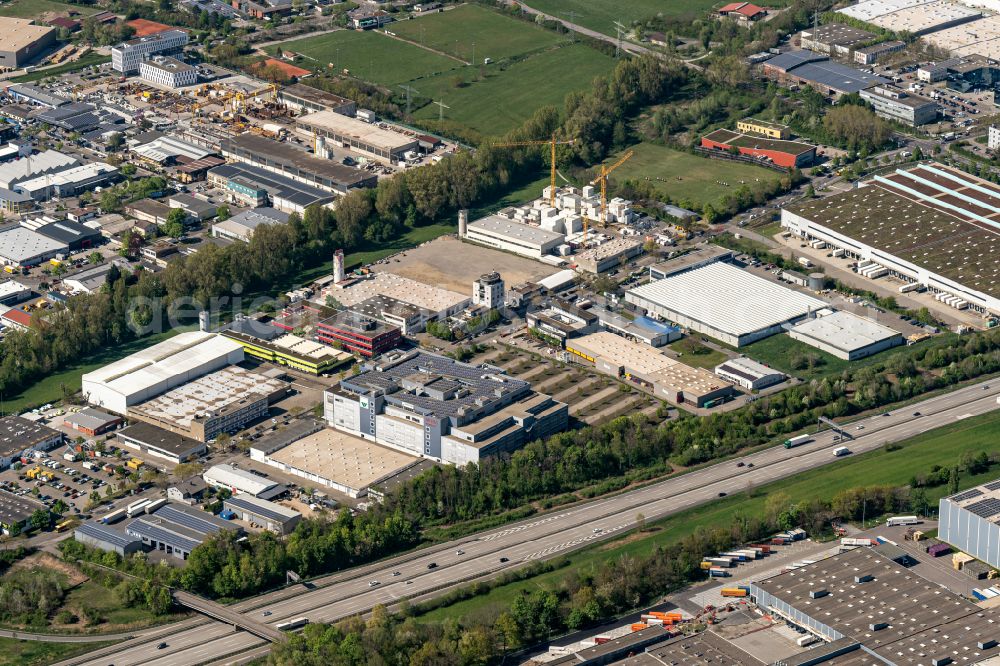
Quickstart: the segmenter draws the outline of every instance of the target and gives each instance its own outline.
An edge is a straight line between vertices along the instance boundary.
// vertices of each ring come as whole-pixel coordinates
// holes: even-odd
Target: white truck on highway
[[[850,448],[842,446],[834,449],[833,454],[835,457],[840,457],[848,455],[851,453]]]

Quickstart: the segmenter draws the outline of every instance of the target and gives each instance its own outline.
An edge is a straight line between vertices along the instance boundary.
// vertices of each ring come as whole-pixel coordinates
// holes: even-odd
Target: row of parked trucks
[[[771,554],[775,546],[786,545],[806,538],[806,532],[799,528],[773,535],[768,543],[762,543],[722,553],[713,557],[705,557],[699,567],[708,573],[709,577],[727,577],[731,575],[728,570],[736,566],[740,563],[761,559]]]
[[[151,514],[166,504],[168,499],[141,499],[133,502],[124,507],[111,512],[101,517],[100,522],[104,524],[112,524],[127,517],[130,518],[140,514]]]

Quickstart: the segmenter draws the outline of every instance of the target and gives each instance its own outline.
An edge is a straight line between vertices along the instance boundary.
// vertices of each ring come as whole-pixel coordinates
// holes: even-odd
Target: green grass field
[[[652,525],[653,530],[646,536],[625,535],[615,542],[593,546],[571,555],[569,567],[498,588],[485,595],[437,609],[421,617],[419,621],[442,621],[447,618],[487,616],[507,607],[521,591],[556,587],[569,569],[581,573],[596,569],[606,562],[628,555],[643,555],[651,552],[656,546],[684,536],[701,527],[712,528],[730,526],[737,516],[762,515],[769,494],[781,492],[787,494],[792,503],[817,498],[830,498],[840,491],[856,487],[878,485],[905,485],[913,475],[927,471],[935,464],[946,466],[956,463],[964,452],[995,451],[1000,433],[1000,411],[944,426],[903,442],[901,448],[893,451],[880,450],[843,459],[833,464],[747,492],[732,494],[725,499],[686,511]],[[962,476],[960,483],[963,489],[997,478],[1000,473],[994,469],[978,476]],[[926,491],[933,507],[946,493],[946,485]]]
[[[306,59],[299,64],[303,67],[326,71],[330,63],[337,72],[347,68],[351,75],[380,85],[392,86],[464,66],[461,62],[374,31],[358,32],[345,30],[283,43],[280,49],[302,54]]]
[[[854,361],[846,361],[799,341],[791,339],[787,334],[778,334],[743,347],[740,351],[749,357],[789,374],[808,380],[829,376],[838,375],[848,368],[854,369],[875,363],[879,363],[896,354],[908,354],[911,347],[904,346],[893,348],[868,357]],[[825,362],[810,369],[795,369],[791,367],[790,360],[793,356],[807,354],[818,356]],[[917,343],[926,345],[930,340]]]
[[[700,208],[707,203],[714,203],[727,193],[734,193],[740,186],[740,181],[751,183],[758,179],[770,180],[782,177],[779,172],[745,163],[722,160],[713,160],[659,145],[645,142],[633,146],[634,156],[615,171],[611,178],[619,182],[629,179],[654,179],[653,184],[660,191],[678,201],[690,200],[692,204]],[[609,157],[609,162],[615,161],[619,156]]]
[[[468,128],[484,135],[500,135],[518,126],[544,105],[561,106],[568,92],[586,88],[596,76],[611,72],[615,61],[604,54],[533,25],[478,6],[468,5],[443,13],[391,25],[389,30],[401,36],[400,40],[378,32],[341,31],[284,43],[279,48],[304,55],[302,66],[322,71],[347,69],[351,76],[390,88],[400,102],[405,96],[399,85],[410,85],[418,101],[413,114],[418,123],[433,131]],[[486,56],[495,60],[490,66],[470,66],[473,41],[476,45],[475,60],[480,64]],[[433,101],[444,103],[444,127],[437,127],[442,111]],[[513,61],[497,62],[512,56]],[[431,48],[454,56],[444,56]]]
[[[483,81],[473,81],[480,69],[470,67],[411,82],[423,97],[442,102],[451,108],[444,110],[444,119],[465,125],[487,135],[500,135],[520,125],[539,108],[546,105],[561,106],[568,92],[585,88],[597,76],[610,72],[614,64],[613,59],[586,46],[574,44],[535,54],[504,69],[492,65],[483,69],[487,72]],[[439,118],[439,106],[430,104],[413,113],[418,120],[435,121]],[[464,87],[455,87],[455,75],[462,76],[467,83]],[[572,71],[572,76],[561,75]],[[563,73],[554,77],[553,72]]]
[[[722,6],[725,2],[713,0],[671,0],[667,2],[660,0],[629,0],[625,2],[614,0],[532,0],[528,6],[550,15],[611,36],[616,34],[614,22],[617,21],[628,27],[633,21],[641,21],[658,15],[702,17],[716,7]],[[787,0],[775,0],[767,4],[768,7],[780,7],[788,4]]]
[[[725,354],[705,345],[696,339],[689,337],[685,337],[667,346],[681,355],[680,360],[689,366],[712,369],[722,363],[729,357]]]
[[[110,642],[66,643],[59,643],[17,640],[8,638],[0,638],[0,666],[33,666],[53,663],[110,645]]]
[[[0,4],[0,16],[20,18],[33,18],[40,17],[43,13],[50,12],[65,14],[72,10],[77,12],[84,16],[90,16],[100,11],[100,7],[75,4],[71,5],[53,0],[12,0]]]
[[[475,5],[462,5],[452,10],[390,25],[386,28],[400,37],[429,48],[443,52],[474,64],[482,63],[487,56],[494,61],[567,42],[566,38],[531,24],[511,19],[491,10]]]

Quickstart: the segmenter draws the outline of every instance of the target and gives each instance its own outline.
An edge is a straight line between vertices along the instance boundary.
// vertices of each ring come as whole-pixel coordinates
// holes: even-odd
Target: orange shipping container
[[[643,623],[636,623],[631,625],[631,631],[639,631],[648,628],[648,625],[647,625]]]

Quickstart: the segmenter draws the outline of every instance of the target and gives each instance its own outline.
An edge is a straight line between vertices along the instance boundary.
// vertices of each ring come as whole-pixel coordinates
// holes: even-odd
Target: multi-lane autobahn
[[[997,409],[1000,389],[984,382],[844,426],[854,440],[836,441],[830,430],[817,434],[813,442],[791,449],[773,447],[740,459],[706,467],[646,487],[552,513],[316,581],[315,589],[284,590],[241,602],[232,608],[271,625],[303,616],[313,622],[328,622],[368,611],[377,604],[390,605],[402,599],[425,596],[535,560],[551,558],[615,535],[634,526],[638,512],[651,521],[718,498],[723,493],[737,492],[836,462],[831,449],[846,444],[853,453],[862,453],[965,418]],[[206,619],[193,619],[146,633],[141,637],[63,662],[59,666],[188,666],[235,661],[244,655],[265,650],[268,643],[255,636]]]

